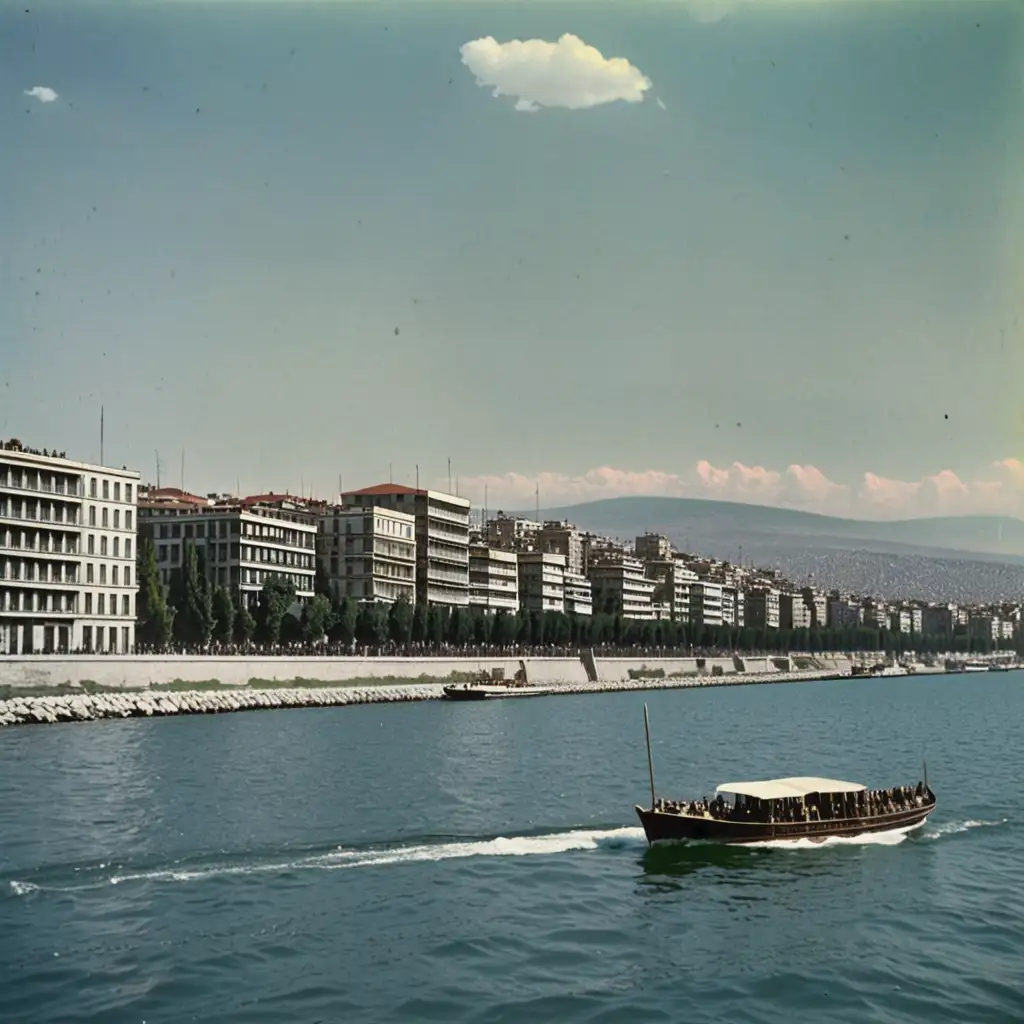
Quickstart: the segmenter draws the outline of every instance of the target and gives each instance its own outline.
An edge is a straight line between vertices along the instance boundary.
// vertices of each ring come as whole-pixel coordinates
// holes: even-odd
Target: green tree
[[[211,589],[205,575],[204,567],[193,540],[186,539],[183,549],[183,562],[180,570],[176,575],[174,589],[180,592],[178,611],[179,626],[178,635],[183,642],[194,644],[208,644],[213,631],[214,621]]]
[[[157,567],[155,546],[151,537],[144,535],[139,538],[136,578],[138,586],[138,594],[136,604],[136,638],[139,643],[154,646],[164,646],[170,642],[175,614],[174,609],[168,605]]]
[[[235,614],[234,629],[234,634],[237,642],[245,644],[251,641],[256,630],[256,621],[250,612],[243,597]]]
[[[234,634],[234,629],[236,614],[230,594],[223,586],[219,586],[214,589],[212,601],[212,613],[214,621],[213,635],[219,641],[225,643],[230,642]]]
[[[369,601],[360,603],[358,609],[356,627],[356,637],[359,643],[370,646],[378,646],[386,642],[388,635],[388,611],[386,606],[380,602]]]
[[[257,612],[258,635],[263,642],[273,645],[279,641],[284,618],[295,599],[295,587],[284,575],[274,574],[267,577],[261,590]]]
[[[304,606],[301,624],[303,638],[308,642],[320,642],[330,630],[333,624],[333,612],[330,598],[322,593],[316,593],[312,599]]]
[[[388,616],[388,631],[390,639],[396,644],[404,647],[409,643],[413,635],[415,613],[412,606],[406,597],[402,596],[391,605]]]
[[[358,603],[352,598],[346,595],[339,603],[329,635],[331,640],[347,645],[352,643],[356,635],[356,627],[359,609]]]
[[[428,621],[429,613],[428,606],[425,602],[419,601],[415,605],[413,614],[412,631],[411,640],[416,643],[425,643],[429,638]]]

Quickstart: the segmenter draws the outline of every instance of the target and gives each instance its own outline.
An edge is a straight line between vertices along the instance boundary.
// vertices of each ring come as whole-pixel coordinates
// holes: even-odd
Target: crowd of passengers
[[[830,820],[863,818],[900,812],[923,806],[930,800],[930,794],[923,782],[918,782],[916,786],[842,793],[808,795],[804,801],[797,797],[766,801],[738,795],[735,804],[731,804],[720,795],[710,801],[706,798],[692,802],[657,799],[655,809],[663,812],[736,821],[775,822],[798,822],[806,820]]]

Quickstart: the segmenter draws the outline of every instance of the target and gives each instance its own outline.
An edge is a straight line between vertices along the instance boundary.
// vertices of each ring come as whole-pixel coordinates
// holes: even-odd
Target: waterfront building
[[[591,616],[593,612],[593,606],[592,585],[589,579],[571,571],[567,567],[564,578],[564,609],[566,613],[579,616]]]
[[[769,586],[755,586],[745,591],[745,621],[747,627],[761,629],[778,629],[780,625],[780,594],[778,590]]]
[[[866,626],[879,629],[889,629],[890,609],[886,603],[877,599],[868,597],[862,600],[863,616],[863,621]]]
[[[335,506],[326,510],[318,519],[317,558],[321,570],[327,578],[331,593],[337,602],[348,596],[354,600],[391,603],[403,598],[411,604],[415,603],[416,546],[414,515],[374,506],[346,508]]]
[[[0,446],[0,653],[46,653],[78,650],[125,653],[134,649],[136,586],[135,567],[139,473],[71,460],[62,453],[27,449],[14,439]]]
[[[929,634],[936,634],[952,636],[958,623],[958,610],[956,605],[951,604],[943,605],[927,605],[922,610],[922,632]]]
[[[702,578],[690,586],[690,623],[699,626],[717,627],[724,625],[723,610],[723,585]]]
[[[854,626],[859,626],[863,624],[863,607],[855,598],[842,596],[836,590],[829,594],[827,605],[828,626],[834,628]]]
[[[563,612],[565,608],[565,588],[566,556],[559,554],[532,551],[517,553],[518,566],[519,606],[526,611],[548,611]]]
[[[542,522],[519,516],[509,515],[499,510],[496,516],[486,522],[483,532],[483,539],[489,546],[508,551],[534,551],[536,534],[543,528]]]
[[[469,607],[469,516],[471,504],[468,499],[446,493],[388,483],[373,486],[342,494],[343,507],[377,507],[394,509],[414,516],[416,548],[416,596],[418,602],[456,607]]]
[[[908,635],[913,632],[913,624],[912,609],[905,607],[901,607],[890,610],[889,614],[888,629],[892,632]]]
[[[589,574],[592,586],[594,610],[608,614],[618,614],[625,618],[643,620],[653,619],[653,596],[656,586],[655,582],[646,577],[642,561],[631,556],[618,554],[607,554],[591,564]]]
[[[823,629],[829,624],[828,615],[828,600],[825,594],[811,587],[806,587],[801,590],[802,600],[810,615],[810,629]]]
[[[635,538],[634,551],[636,557],[646,562],[651,561],[663,561],[671,559],[673,551],[672,545],[668,537],[653,533],[646,533]]]
[[[314,591],[317,524],[317,515],[304,500],[288,495],[267,494],[241,498],[203,498],[173,489],[148,489],[139,503],[140,530],[153,540],[159,574],[164,586],[170,585],[172,573],[183,566],[186,542],[193,541],[210,585],[226,587],[237,606],[256,607],[264,583],[272,574],[286,577],[295,588],[297,604],[310,600]]]
[[[653,603],[668,604],[671,620],[684,623],[690,622],[690,586],[698,581],[697,575],[681,560],[672,558],[648,561],[646,565],[646,575],[656,583],[652,598]]]
[[[574,525],[565,521],[547,521],[533,535],[533,549],[543,552],[563,554],[566,558],[566,571],[579,576],[584,575],[583,562],[583,545],[582,534]]]
[[[624,557],[632,557],[625,544],[615,539],[587,532],[581,534],[582,573],[590,578],[592,566],[599,562],[613,562]]]
[[[503,611],[514,615],[519,609],[518,557],[516,553],[480,543],[470,545],[469,554],[469,606],[485,609],[489,612]]]
[[[723,625],[739,628],[744,628],[746,621],[746,610],[745,591],[740,584],[727,582],[722,584],[722,615]],[[736,574],[730,574],[725,577],[736,579]]]
[[[779,593],[778,602],[779,628],[783,630],[790,630],[811,629],[812,615],[811,610],[804,601],[802,595],[790,592]]]

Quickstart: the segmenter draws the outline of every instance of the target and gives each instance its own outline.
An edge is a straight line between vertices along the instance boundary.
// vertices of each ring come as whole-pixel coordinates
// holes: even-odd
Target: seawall
[[[281,684],[351,685],[357,683],[407,681],[441,683],[478,680],[482,675],[511,680],[524,667],[528,681],[538,685],[624,682],[643,679],[681,679],[704,676],[765,675],[782,672],[815,670],[825,674],[850,672],[851,662],[846,655],[828,655],[745,658],[639,658],[570,657],[492,658],[460,657],[238,657],[143,655],[29,655],[0,657],[0,692],[11,694],[83,689],[108,690],[135,690],[171,685],[216,683],[229,687]],[[594,677],[587,673],[589,660]]]

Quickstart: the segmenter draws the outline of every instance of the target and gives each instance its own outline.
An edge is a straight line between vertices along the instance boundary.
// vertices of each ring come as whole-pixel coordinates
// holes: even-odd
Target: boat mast
[[[644,704],[644,715],[646,742],[650,781],[651,793],[651,809],[654,810],[656,801],[654,779],[650,734],[648,709],[646,701]]]
[[[925,759],[923,758],[922,764],[923,766],[923,780],[926,792],[929,791],[928,783],[927,768],[927,764]]]

